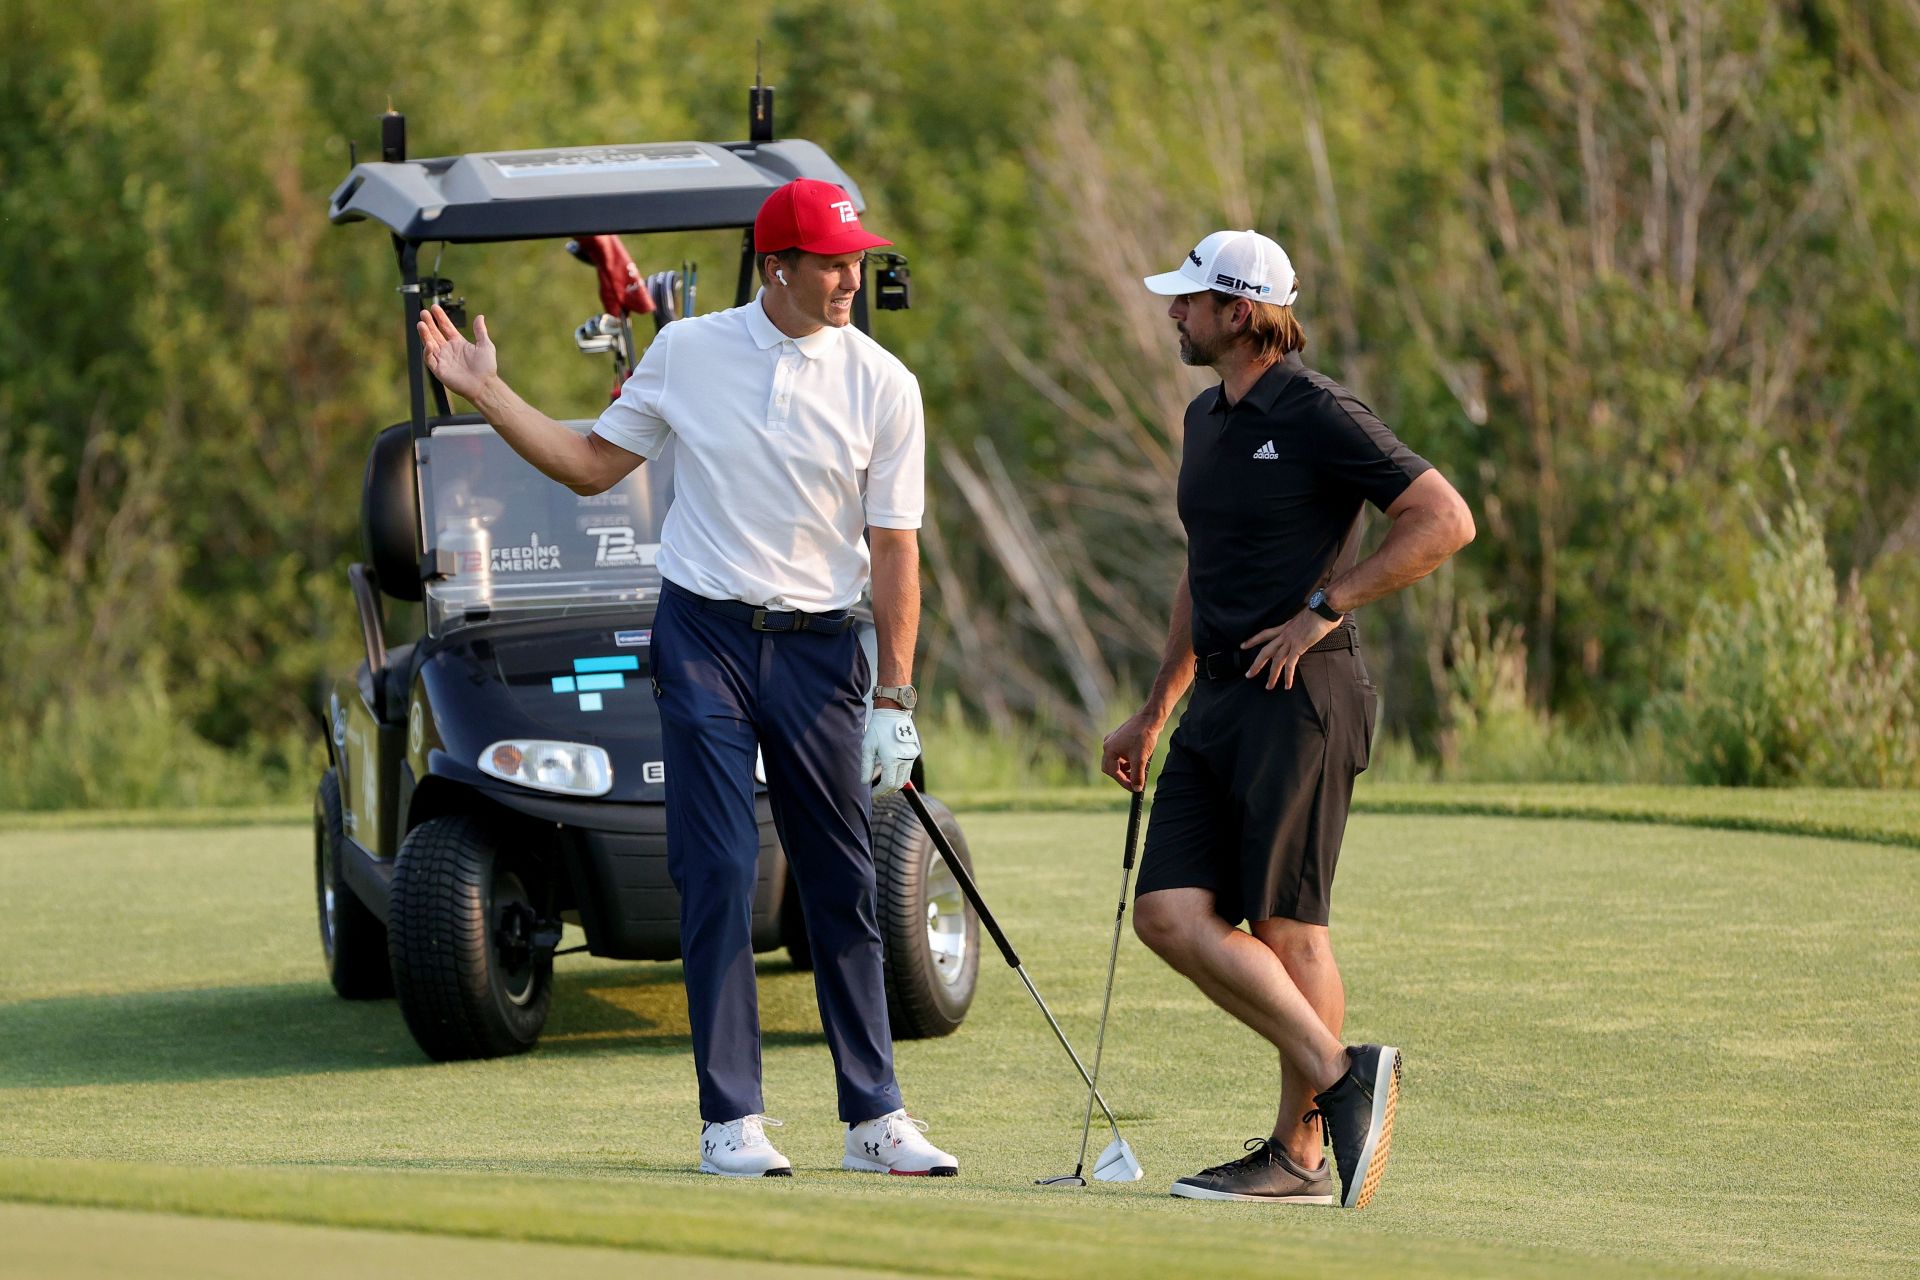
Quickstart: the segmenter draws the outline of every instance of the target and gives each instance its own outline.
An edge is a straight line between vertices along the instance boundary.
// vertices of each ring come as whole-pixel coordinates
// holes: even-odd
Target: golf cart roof
[[[337,224],[372,218],[408,241],[488,242],[612,233],[641,233],[749,227],[768,193],[796,177],[813,178],[840,184],[858,208],[865,209],[860,190],[819,146],[799,138],[758,143],[660,142],[505,152],[481,152],[449,157],[357,164],[330,199],[330,220]]]

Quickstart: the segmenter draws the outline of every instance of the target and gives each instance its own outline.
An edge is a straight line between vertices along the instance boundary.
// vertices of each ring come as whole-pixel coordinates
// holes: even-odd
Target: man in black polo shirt
[[[1249,230],[1210,234],[1174,271],[1146,279],[1148,289],[1170,297],[1183,362],[1218,372],[1222,384],[1199,395],[1187,408],[1177,505],[1189,542],[1187,567],[1176,586],[1162,664],[1144,707],[1105,739],[1102,770],[1130,790],[1140,790],[1160,731],[1190,684],[1195,692],[1161,766],[1137,891],[1136,932],[1151,949],[1280,1051],[1281,1089],[1273,1134],[1246,1142],[1248,1155],[1176,1181],[1174,1196],[1321,1205],[1334,1202],[1322,1138],[1332,1144],[1345,1208],[1370,1202],[1389,1157],[1400,1072],[1400,1050],[1381,1044],[1343,1046],[1344,989],[1328,941],[1330,890],[1355,777],[1369,762],[1377,696],[1359,652],[1350,611],[1421,579],[1473,538],[1473,519],[1456,490],[1345,388],[1300,363],[1305,337],[1290,308],[1297,294],[1292,266],[1278,243]],[[1384,511],[1392,523],[1376,551],[1356,563],[1356,534],[1363,501]]]

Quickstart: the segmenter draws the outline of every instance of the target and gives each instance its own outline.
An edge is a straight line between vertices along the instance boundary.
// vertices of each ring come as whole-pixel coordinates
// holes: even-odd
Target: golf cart
[[[549,1014],[555,956],[583,950],[600,957],[659,961],[679,959],[679,899],[667,872],[663,738],[649,683],[650,637],[662,581],[653,561],[673,484],[672,449],[599,496],[583,497],[539,474],[475,415],[456,413],[423,362],[415,316],[436,301],[465,323],[450,282],[419,270],[422,246],[553,239],[599,269],[604,311],[575,333],[582,350],[611,353],[622,378],[635,364],[634,317],[663,325],[696,304],[694,269],[640,276],[618,235],[743,229],[735,304],[753,296],[752,218],[768,192],[796,176],[838,182],[861,205],[858,187],[812,142],[772,139],[770,89],[754,90],[751,141],[653,143],[407,160],[403,118],[384,117],[381,161],[355,164],[329,203],[333,223],[373,220],[388,227],[398,259],[411,414],[375,437],[365,472],[361,515],[366,559],[348,570],[366,660],[333,686],[323,709],[330,762],[314,801],[315,867],[321,941],[334,990],[352,1000],[394,995],[418,1045],[434,1060],[495,1057],[532,1048]],[[873,828],[889,1014],[897,1039],[950,1034],[966,1016],[976,984],[979,924],[943,858],[899,795],[875,802]],[[758,766],[759,877],[752,910],[755,951],[786,950],[796,968],[811,968],[804,924]],[[904,260],[886,258],[857,298],[854,323],[867,330],[869,291],[883,309],[907,304]],[[385,602],[416,607],[418,640],[390,646]],[[967,848],[951,812],[938,808],[939,825],[962,860]],[[861,611],[861,635],[875,670],[872,611]],[[566,925],[580,929],[585,942],[562,948]]]

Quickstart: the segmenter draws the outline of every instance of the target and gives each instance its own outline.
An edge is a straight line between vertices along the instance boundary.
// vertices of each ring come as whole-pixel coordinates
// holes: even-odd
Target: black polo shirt
[[[1385,510],[1430,464],[1411,451],[1353,393],[1289,355],[1267,370],[1239,402],[1228,406],[1223,386],[1202,392],[1187,408],[1177,507],[1188,537],[1195,653],[1232,652],[1256,632],[1287,620],[1349,560],[1363,500]]]

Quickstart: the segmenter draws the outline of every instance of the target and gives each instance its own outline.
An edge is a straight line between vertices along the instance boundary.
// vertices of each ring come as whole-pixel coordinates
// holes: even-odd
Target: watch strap
[[[1337,623],[1343,619],[1344,615],[1333,609],[1327,601],[1325,588],[1318,588],[1312,593],[1307,603],[1311,610],[1326,620]]]
[[[876,685],[873,696],[877,699],[885,698],[899,703],[902,709],[911,712],[917,704],[917,691],[913,685]]]

